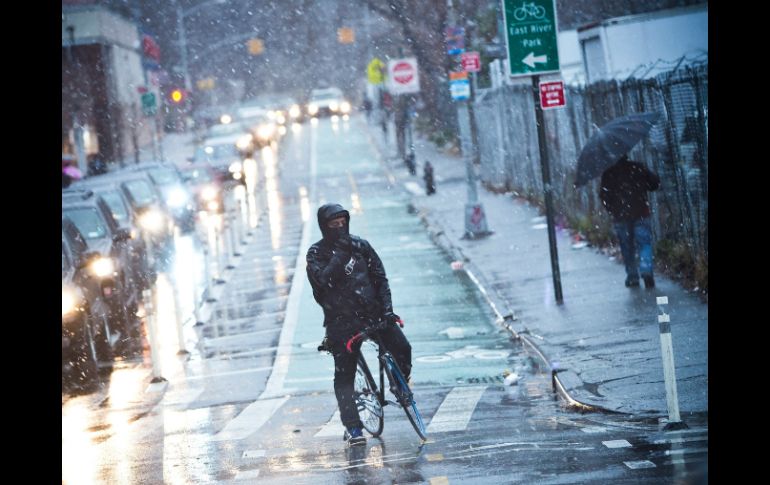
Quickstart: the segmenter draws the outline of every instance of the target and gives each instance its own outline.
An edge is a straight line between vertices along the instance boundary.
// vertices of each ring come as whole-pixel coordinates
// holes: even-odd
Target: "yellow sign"
[[[380,59],[375,57],[368,65],[367,69],[368,79],[369,83],[374,84],[379,84],[383,83],[384,79],[385,64]]]
[[[250,55],[260,55],[264,50],[264,45],[262,40],[258,38],[254,38],[249,40],[247,44]]]
[[[215,79],[211,77],[203,79],[201,79],[196,82],[197,89],[202,91],[205,90],[209,90],[214,88],[215,86]]]
[[[337,30],[338,38],[338,42],[345,44],[349,44],[354,43],[355,38],[353,28],[343,27]]]

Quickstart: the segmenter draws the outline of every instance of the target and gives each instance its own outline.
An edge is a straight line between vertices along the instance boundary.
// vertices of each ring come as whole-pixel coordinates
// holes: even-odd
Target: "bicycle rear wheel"
[[[376,437],[382,433],[384,425],[383,414],[383,410],[377,394],[377,388],[364,358],[360,356],[358,361],[354,383],[354,396],[359,416],[365,429],[373,436]]]
[[[427,440],[425,426],[421,415],[413,398],[413,394],[406,381],[402,373],[395,362],[392,356],[388,355],[387,360],[389,372],[392,381],[398,392],[396,396],[400,405],[404,410],[409,420],[419,437],[423,440]]]

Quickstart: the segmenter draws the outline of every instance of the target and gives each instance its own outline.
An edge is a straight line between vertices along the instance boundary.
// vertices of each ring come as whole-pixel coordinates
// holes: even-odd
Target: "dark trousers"
[[[358,356],[361,346],[360,342],[355,345],[351,354],[345,348],[345,342],[336,341],[332,343],[333,354],[335,363],[334,388],[340,412],[342,424],[347,428],[362,426],[354,399],[354,383]],[[401,330],[397,325],[390,325],[379,333],[384,344],[394,357],[398,366],[408,379],[411,372],[411,346]],[[376,362],[367,362],[374,377],[378,374]]]

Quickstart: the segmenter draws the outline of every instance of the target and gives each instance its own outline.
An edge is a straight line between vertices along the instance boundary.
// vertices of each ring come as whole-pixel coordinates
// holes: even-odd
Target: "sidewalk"
[[[416,138],[417,176],[410,176],[402,161],[396,160],[393,130],[386,147],[380,130],[369,124],[370,137],[398,182],[412,194],[412,203],[436,242],[444,248],[453,260],[462,260],[471,278],[475,277],[509,330],[537,348],[548,365],[557,370],[558,382],[570,399],[586,405],[634,415],[643,414],[664,418],[668,415],[659,334],[657,296],[667,296],[669,303],[665,308],[670,317],[681,419],[686,423],[688,413],[708,413],[708,306],[674,282],[660,274],[656,274],[656,289],[624,288],[625,273],[622,264],[583,244],[574,244],[567,229],[557,229],[557,244],[564,305],[555,304],[545,216],[535,207],[508,194],[491,194],[480,185],[478,190],[492,235],[480,240],[464,240],[464,207],[467,197],[464,159],[440,153],[431,142]],[[421,169],[427,159],[433,164],[437,189],[436,195],[426,196]]]
[[[160,155],[161,151],[166,162],[172,162],[178,166],[187,164],[187,157],[192,157],[195,151],[194,138],[194,134],[190,132],[185,133],[165,133],[160,141],[160,146],[156,148],[150,143],[138,149],[140,163],[158,162],[161,161]],[[123,162],[124,166],[130,166],[136,163],[133,148],[131,148],[129,153],[124,157]],[[120,163],[110,164],[110,170],[118,170],[122,167]]]

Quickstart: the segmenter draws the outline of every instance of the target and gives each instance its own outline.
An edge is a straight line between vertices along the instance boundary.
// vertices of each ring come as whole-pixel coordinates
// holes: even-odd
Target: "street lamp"
[[[192,88],[188,66],[186,35],[184,23],[184,18],[207,6],[217,4],[224,4],[228,0],[208,0],[186,9],[183,9],[179,0],[175,0],[177,11],[177,23],[178,43],[181,50],[182,64],[186,92],[191,92]]]

